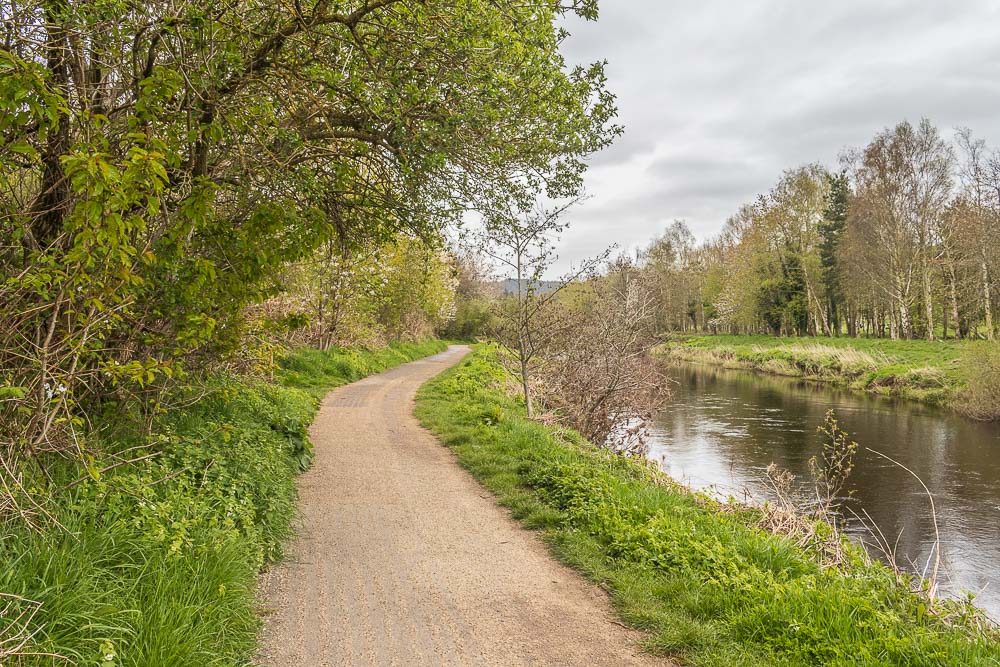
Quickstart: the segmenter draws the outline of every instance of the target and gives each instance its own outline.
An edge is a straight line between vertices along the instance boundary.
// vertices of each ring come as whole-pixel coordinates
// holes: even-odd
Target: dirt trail
[[[315,463],[300,481],[302,523],[287,562],[262,577],[266,622],[258,664],[285,667],[359,665],[625,665],[666,664],[639,653],[640,635],[615,624],[606,594],[551,558],[536,535],[519,527],[495,501],[412,416],[413,396],[422,383],[458,361],[468,349],[453,346],[446,352],[337,389],[328,395],[310,433],[317,449]]]

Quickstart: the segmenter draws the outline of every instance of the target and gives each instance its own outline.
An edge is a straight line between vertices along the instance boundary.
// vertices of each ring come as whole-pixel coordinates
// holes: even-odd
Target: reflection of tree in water
[[[880,451],[913,470],[934,493],[942,542],[942,567],[953,579],[942,573],[942,587],[954,592],[963,587],[978,590],[1000,570],[1000,426],[973,422],[950,413],[920,405],[865,395],[801,380],[705,366],[685,366],[674,369],[678,383],[673,403],[664,413],[653,449],[654,456],[683,462],[685,470],[670,470],[700,480],[712,480],[723,485],[733,480],[745,483],[761,479],[763,470],[772,462],[791,471],[802,484],[808,483],[808,459],[820,453],[821,440],[816,430],[828,409],[834,408],[843,428],[862,446],[848,486],[855,494],[847,508],[861,515],[863,509],[896,546],[901,565],[913,561],[922,567],[932,554],[934,527],[925,493],[911,474],[865,449]],[[1000,616],[1000,582],[997,578],[981,597],[979,602]],[[863,532],[860,522],[847,512],[848,529],[855,537]]]

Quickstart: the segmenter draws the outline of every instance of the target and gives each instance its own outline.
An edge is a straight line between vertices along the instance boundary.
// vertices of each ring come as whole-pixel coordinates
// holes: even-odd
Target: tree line
[[[718,236],[699,245],[684,222],[676,222],[642,251],[639,260],[657,297],[657,327],[659,331],[692,331],[934,339],[979,337],[993,340],[997,335],[1000,294],[1000,154],[966,129],[957,130],[951,143],[926,118],[915,125],[906,121],[880,132],[866,147],[846,151],[836,172],[814,164],[786,171],[775,186],[729,218]]]

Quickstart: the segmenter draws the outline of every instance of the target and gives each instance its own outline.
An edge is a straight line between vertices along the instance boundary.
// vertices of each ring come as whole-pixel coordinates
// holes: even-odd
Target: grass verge
[[[674,656],[684,665],[859,665],[956,666],[1000,664],[1000,645],[968,624],[947,625],[916,596],[898,584],[887,568],[866,562],[858,551],[842,569],[821,568],[808,550],[753,526],[757,518],[750,512],[720,512],[712,501],[677,486],[645,465],[594,449],[577,435],[527,420],[522,405],[504,391],[508,382],[488,351],[479,350],[461,364],[425,385],[418,395],[417,416],[454,451],[457,457],[525,526],[541,530],[556,556],[607,588],[621,617],[632,626],[649,631],[648,650]]]
[[[286,356],[279,362],[280,371],[276,380],[282,385],[305,390],[317,397],[321,397],[332,388],[355,381],[390,368],[444,351],[449,344],[441,340],[432,339],[418,343],[394,343],[384,348],[372,351],[336,348],[327,351],[305,348],[297,350]]]
[[[0,660],[5,666],[50,665],[169,667],[248,665],[253,654],[259,624],[253,599],[259,569],[279,557],[295,513],[295,476],[308,460],[307,430],[324,390],[444,349],[445,344],[437,341],[371,351],[297,351],[284,358],[275,383],[218,375],[171,397],[176,406],[158,422],[152,441],[141,433],[137,420],[120,406],[112,406],[94,423],[115,433],[103,436],[102,454],[89,465],[93,472],[117,463],[118,458],[156,452],[155,457],[89,476],[79,465],[54,465],[51,480],[37,480],[52,490],[48,511],[61,525],[38,530],[7,526],[0,530],[0,592],[21,598],[0,598],[0,656],[15,645],[4,641],[35,633],[21,653],[56,654],[66,659],[27,654]]]
[[[859,391],[943,405],[954,403],[968,383],[966,357],[990,344],[984,341],[940,341],[837,338],[778,338],[767,336],[689,336],[667,343],[659,349],[659,353],[673,359],[745,369],[843,385]]]

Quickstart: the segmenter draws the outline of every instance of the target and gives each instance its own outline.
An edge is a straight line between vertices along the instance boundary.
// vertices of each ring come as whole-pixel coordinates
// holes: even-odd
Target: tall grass
[[[0,622],[0,664],[7,666],[67,664],[146,667],[247,665],[254,651],[258,626],[254,597],[258,570],[280,557],[295,513],[295,477],[305,461],[307,430],[323,390],[445,348],[437,341],[372,351],[297,351],[285,358],[275,384],[228,376],[214,376],[171,398],[184,408],[169,412],[157,426],[158,436],[149,443],[137,422],[113,409],[95,418],[95,427],[107,432],[91,469],[104,469],[132,447],[145,446],[159,455],[97,475],[70,464],[54,467],[52,480],[36,480],[51,489],[50,513],[59,522],[40,531],[20,526],[4,526],[0,535],[0,592],[25,599],[20,605],[9,606]],[[9,640],[30,636],[30,641],[17,652],[30,655],[2,657]],[[20,611],[39,602],[30,618]]]
[[[971,353],[966,361],[967,386],[961,393],[958,404],[961,411],[972,418],[983,420],[1000,420],[1000,344],[994,344],[987,347],[983,347]]]
[[[680,488],[646,465],[595,450],[575,434],[527,420],[522,406],[503,391],[504,377],[487,352],[480,352],[424,387],[418,397],[417,416],[453,450],[459,459],[524,525],[541,530],[557,556],[607,588],[620,615],[629,625],[649,631],[648,650],[672,655],[685,665],[879,665],[936,666],[996,665],[1000,659],[1000,644],[973,624],[949,624],[929,613],[920,598],[898,583],[891,570],[867,560],[858,549],[845,544],[849,555],[840,567],[822,567],[811,549],[757,527],[760,516],[751,511],[720,511],[719,504]]]

